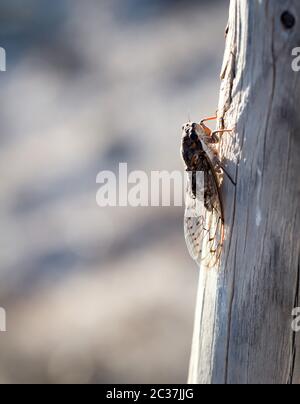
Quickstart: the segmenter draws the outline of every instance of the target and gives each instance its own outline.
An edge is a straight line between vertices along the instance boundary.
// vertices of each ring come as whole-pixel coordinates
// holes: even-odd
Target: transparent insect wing
[[[209,170],[205,172],[197,172],[197,193],[195,198],[192,188],[192,182],[191,178],[188,179],[186,188],[186,207],[184,225],[185,237],[188,249],[193,259],[202,266],[210,268],[218,264],[221,255],[224,235],[224,230],[222,206],[220,201],[217,181],[213,171]]]
[[[185,202],[186,207],[185,210],[184,227],[186,243],[190,254],[195,261],[200,262],[201,258],[202,246],[202,241],[205,235],[205,218],[204,195],[204,178],[202,172],[198,172],[196,176],[197,180],[197,188],[196,199],[192,190],[192,176],[193,176],[192,172],[188,172],[186,185]]]
[[[207,188],[212,191],[210,195],[206,197],[206,204],[210,204],[209,209],[206,209],[205,222],[206,220],[205,227],[207,230],[203,243],[203,248],[201,260],[204,266],[212,267],[218,264],[221,256],[224,239],[224,229],[223,210],[219,194],[219,190],[216,178],[214,172],[211,170],[205,173]]]

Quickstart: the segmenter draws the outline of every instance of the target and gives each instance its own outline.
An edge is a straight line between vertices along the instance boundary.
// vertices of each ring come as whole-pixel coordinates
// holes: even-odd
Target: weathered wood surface
[[[283,384],[300,383],[300,335],[292,331],[292,309],[299,305],[300,249],[300,74],[292,70],[292,49],[300,45],[300,0],[231,0],[229,24],[224,61],[219,109],[219,117],[224,119],[225,127],[235,127],[234,134],[224,136],[221,147],[221,152],[231,173],[236,176],[237,184],[235,188],[225,179],[222,191],[225,206],[226,240],[220,268],[208,271],[200,270],[200,277],[189,379],[189,383],[228,384]],[[287,28],[281,21],[282,13],[287,10],[296,18],[295,26]]]

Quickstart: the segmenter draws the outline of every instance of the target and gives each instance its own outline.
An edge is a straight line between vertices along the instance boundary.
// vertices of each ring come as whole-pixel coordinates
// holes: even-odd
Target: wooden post
[[[300,334],[292,331],[292,310],[299,305],[300,257],[300,74],[292,70],[293,48],[300,46],[300,0],[231,0],[229,23],[223,69],[219,109],[220,125],[235,129],[233,134],[224,135],[221,146],[221,154],[228,169],[237,180],[236,188],[225,178],[222,190],[225,208],[226,240],[220,266],[212,270],[200,270],[200,277],[189,378],[189,383],[220,384],[300,384]]]

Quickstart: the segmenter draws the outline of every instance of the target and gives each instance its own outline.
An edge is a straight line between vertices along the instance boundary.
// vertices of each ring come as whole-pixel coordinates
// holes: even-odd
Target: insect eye
[[[193,141],[197,141],[198,139],[198,135],[194,132],[193,131],[190,135],[190,139]]]

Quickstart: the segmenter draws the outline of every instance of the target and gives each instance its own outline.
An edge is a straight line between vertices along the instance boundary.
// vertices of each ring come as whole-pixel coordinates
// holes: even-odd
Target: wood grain
[[[224,384],[300,384],[300,335],[293,332],[291,327],[293,308],[299,306],[300,258],[300,74],[292,70],[292,49],[300,45],[300,2],[296,0],[231,0],[228,32],[223,66],[219,108],[219,125],[234,129],[233,134],[224,135],[221,146],[222,157],[231,174],[236,177],[237,184],[235,188],[225,177],[222,192],[225,207],[226,241],[220,267],[209,271],[200,270],[199,286],[189,378],[189,383]],[[295,19],[295,25],[291,27],[282,24],[282,14],[288,10]]]

